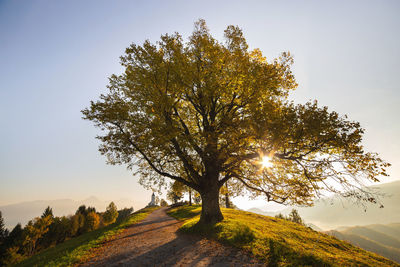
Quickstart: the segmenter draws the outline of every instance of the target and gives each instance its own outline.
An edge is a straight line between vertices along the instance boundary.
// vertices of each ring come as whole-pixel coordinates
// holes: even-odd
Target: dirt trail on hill
[[[166,214],[166,208],[162,208],[155,211],[140,223],[132,225],[125,230],[114,239],[105,243],[100,247],[93,251],[95,256],[89,261],[80,266],[265,266],[241,250],[225,246],[217,242],[206,239],[201,237],[178,233],[177,230],[182,223]]]

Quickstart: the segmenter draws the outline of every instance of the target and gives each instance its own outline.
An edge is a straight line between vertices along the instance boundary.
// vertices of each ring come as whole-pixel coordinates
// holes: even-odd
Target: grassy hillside
[[[396,224],[381,225],[379,224],[369,225],[365,226],[347,227],[341,230],[329,231],[327,233],[336,237],[342,240],[347,241],[364,249],[377,253],[397,262],[400,263],[400,224],[398,223]]]
[[[285,220],[237,210],[229,209],[222,209],[225,220],[208,229],[202,228],[196,225],[202,208],[198,206],[184,207],[174,208],[169,211],[169,215],[186,222],[181,226],[181,231],[189,233],[201,234],[220,241],[224,243],[245,249],[259,258],[265,261],[271,266],[400,266],[400,265],[374,253],[369,252],[333,237],[313,230],[307,227]]]
[[[54,247],[45,250],[23,261],[16,265],[17,266],[71,266],[89,257],[90,257],[90,249],[98,246],[106,240],[110,239],[128,226],[143,220],[148,214],[158,208],[155,208],[148,208],[140,210],[134,213],[124,221],[107,226],[94,231],[90,232],[84,234],[66,241]]]

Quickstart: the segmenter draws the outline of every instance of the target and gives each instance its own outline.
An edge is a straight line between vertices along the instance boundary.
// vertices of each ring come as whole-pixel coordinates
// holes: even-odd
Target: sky
[[[68,198],[78,200],[93,196],[103,199],[132,199],[134,208],[140,208],[149,202],[151,194],[137,183],[138,179],[123,166],[109,166],[97,150],[99,144],[95,137],[99,132],[90,122],[82,120],[80,111],[105,92],[109,75],[123,72],[118,59],[131,43],[141,44],[147,39],[155,43],[162,34],[178,32],[186,38],[192,33],[194,21],[204,18],[214,37],[222,41],[224,28],[232,24],[242,28],[250,48],[260,48],[268,60],[278,57],[281,52],[290,51],[294,56],[293,70],[299,86],[291,97],[297,104],[316,99],[320,104],[361,123],[365,129],[364,142],[365,150],[376,152],[393,165],[389,170],[390,177],[381,181],[388,182],[400,179],[400,122],[400,90],[398,80],[400,76],[400,26],[400,1],[98,1],[0,1],[0,205],[35,200]],[[262,200],[250,202],[244,197],[233,201],[241,208],[264,205]]]

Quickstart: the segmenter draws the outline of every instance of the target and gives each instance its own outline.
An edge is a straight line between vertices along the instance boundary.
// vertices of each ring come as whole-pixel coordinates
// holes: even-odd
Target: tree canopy
[[[106,156],[110,164],[124,164],[141,174],[140,183],[144,185],[165,184],[165,178],[170,178],[198,191],[202,198],[202,211],[200,223],[213,223],[223,219],[218,203],[219,189],[230,179],[229,188],[238,193],[250,192],[254,196],[264,195],[267,201],[290,204],[311,205],[314,199],[327,191],[338,193],[346,197],[373,202],[376,198],[362,186],[364,181],[378,181],[379,175],[386,175],[387,163],[374,153],[365,152],[362,145],[363,128],[358,123],[318,105],[316,101],[296,105],[287,98],[297,85],[290,67],[294,60],[289,52],[282,53],[277,59],[267,60],[259,49],[250,50],[241,30],[238,26],[227,26],[223,43],[212,37],[203,19],[199,20],[187,42],[177,33],[162,35],[160,41],[154,44],[147,40],[141,45],[131,44],[120,59],[125,73],[110,76],[107,93],[82,111],[85,119],[93,121],[105,134],[97,137],[101,140],[100,152]],[[267,156],[270,163],[269,167],[262,164]]]

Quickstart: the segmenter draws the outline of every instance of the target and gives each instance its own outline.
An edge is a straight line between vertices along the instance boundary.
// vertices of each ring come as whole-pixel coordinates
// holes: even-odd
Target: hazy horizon
[[[400,181],[386,183],[379,186],[385,195],[381,200],[385,207],[383,210],[379,208],[380,204],[370,204],[366,213],[362,207],[355,205],[350,202],[344,203],[340,199],[332,197],[318,200],[314,207],[289,206],[257,200],[250,201],[243,197],[232,198],[232,202],[240,209],[271,216],[278,213],[288,214],[293,208],[297,209],[302,217],[307,223],[311,223],[324,230],[330,230],[344,226],[348,226],[395,223],[400,222],[400,210],[397,203],[400,199]],[[6,228],[12,229],[18,223],[26,224],[30,220],[41,215],[45,208],[48,206],[52,207],[55,216],[66,216],[74,214],[77,209],[81,205],[95,207],[97,211],[103,212],[111,201],[115,203],[118,209],[128,208],[133,207],[135,211],[145,207],[150,201],[152,195],[149,194],[147,199],[137,201],[131,198],[113,199],[105,199],[95,196],[90,196],[84,199],[40,199],[32,201],[19,202],[7,205],[0,205],[0,209],[3,213]],[[188,200],[187,193],[182,200]],[[255,211],[254,208],[258,209],[262,212]],[[339,212],[342,216],[337,216]]]
[[[330,3],[318,1],[284,1],[252,1],[246,6],[240,1],[206,1],[191,3],[180,1],[154,2],[122,1],[111,4],[105,1],[72,1],[64,2],[42,1],[28,1],[21,4],[15,1],[0,1],[0,74],[0,120],[2,127],[0,134],[0,205],[43,199],[82,199],[93,196],[108,200],[127,198],[137,202],[148,202],[151,191],[145,190],[124,166],[109,166],[97,150],[99,142],[94,138],[99,132],[90,122],[82,120],[80,111],[106,90],[107,78],[114,73],[120,73],[119,57],[132,42],[140,44],[147,39],[156,42],[161,34],[179,32],[185,40],[193,30],[193,23],[200,18],[205,19],[212,34],[221,41],[224,29],[231,24],[241,27],[251,48],[259,48],[269,60],[278,57],[281,52],[290,51],[294,56],[293,70],[299,86],[290,98],[298,104],[315,99],[342,115],[347,114],[351,120],[359,121],[365,130],[364,143],[366,151],[378,152],[383,159],[394,165],[388,170],[390,177],[382,179],[383,183],[399,180],[400,123],[398,117],[400,113],[400,93],[398,79],[400,75],[400,38],[398,34],[400,1],[337,1]],[[258,205],[262,200],[252,202],[243,198],[238,200],[244,207]]]

